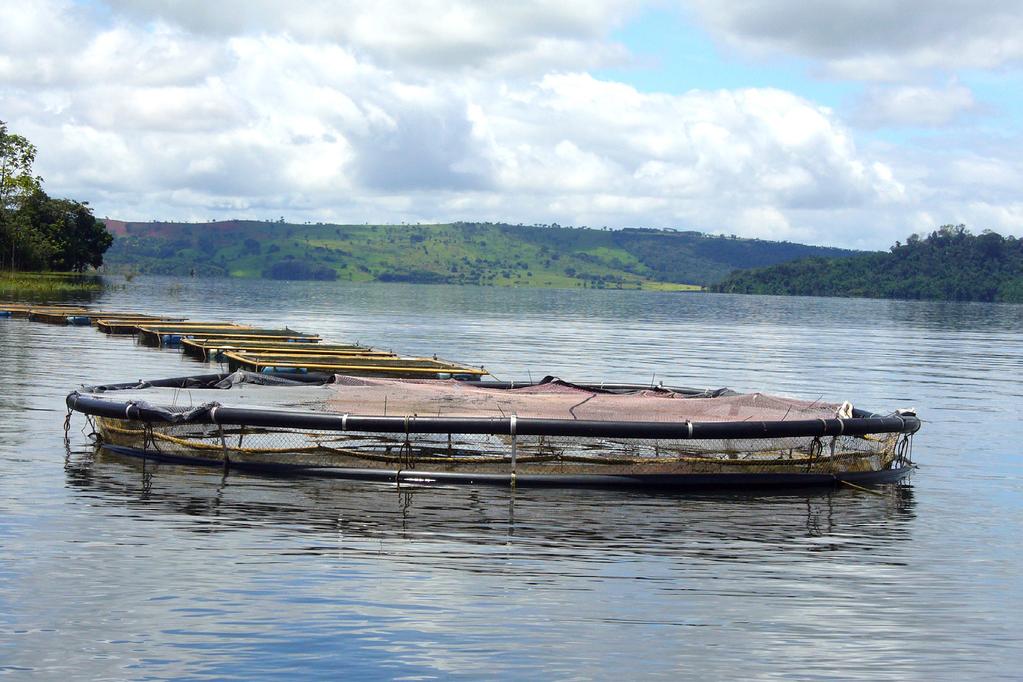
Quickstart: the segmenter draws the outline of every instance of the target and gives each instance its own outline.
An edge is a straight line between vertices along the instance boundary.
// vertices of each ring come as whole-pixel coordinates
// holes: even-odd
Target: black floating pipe
[[[113,401],[73,392],[67,398],[67,407],[80,412],[103,417],[162,423],[198,423],[340,431],[390,433],[409,433],[512,434],[511,418],[436,417],[391,417],[326,414],[225,407],[213,403],[181,413],[145,404]],[[535,435],[657,439],[737,439],[852,435],[859,436],[874,433],[915,433],[920,427],[920,422],[914,415],[884,417],[779,421],[713,422],[618,422],[516,418],[515,432],[519,435]]]

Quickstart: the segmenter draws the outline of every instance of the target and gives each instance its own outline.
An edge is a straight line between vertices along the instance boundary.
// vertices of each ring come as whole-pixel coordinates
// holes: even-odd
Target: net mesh
[[[779,421],[801,419],[835,418],[842,410],[844,405],[815,401],[811,402],[757,393],[705,398],[694,398],[671,390],[653,389],[622,393],[600,392],[561,382],[554,382],[509,389],[487,388],[452,380],[400,380],[337,376],[326,403],[327,411],[363,415],[395,415],[453,417],[508,417],[579,420],[669,422]]]
[[[211,460],[303,467],[409,469],[457,472],[539,474],[765,473],[826,473],[880,470],[889,467],[899,455],[903,438],[898,435],[732,439],[649,439],[481,434],[391,434],[189,424],[159,425],[99,417],[98,428],[104,441],[166,455]]]

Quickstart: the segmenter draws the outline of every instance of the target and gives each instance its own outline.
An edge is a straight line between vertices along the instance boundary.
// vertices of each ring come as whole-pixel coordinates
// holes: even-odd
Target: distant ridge
[[[720,281],[736,269],[768,266],[802,257],[843,258],[859,252],[840,249],[654,229],[607,230],[550,226],[530,226],[493,223],[464,223],[425,225],[336,225],[232,220],[205,223],[133,222],[107,219],[107,227],[117,237],[106,258],[110,268],[162,274],[366,281],[562,287],[694,289]]]
[[[898,242],[886,253],[866,253],[839,260],[810,258],[745,272],[737,272],[711,288],[715,291],[733,293],[914,299],[1023,303],[1023,240],[987,231],[975,236],[963,225],[945,225],[924,238],[912,234],[905,245]]]

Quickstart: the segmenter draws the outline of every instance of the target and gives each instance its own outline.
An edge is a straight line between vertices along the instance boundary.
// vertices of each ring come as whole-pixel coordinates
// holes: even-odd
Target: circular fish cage
[[[293,474],[401,482],[724,490],[892,482],[912,471],[912,436],[922,425],[914,412],[902,411],[881,415],[842,404],[715,390],[564,382],[550,376],[536,383],[391,379],[312,374],[286,377],[240,372],[83,388],[67,396],[68,409],[92,418],[101,446],[119,454],[166,461]]]

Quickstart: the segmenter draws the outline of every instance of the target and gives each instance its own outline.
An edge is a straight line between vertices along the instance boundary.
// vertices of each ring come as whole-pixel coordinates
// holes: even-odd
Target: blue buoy
[[[305,368],[283,367],[264,367],[261,371],[261,373],[268,374],[304,374],[309,371]]]

